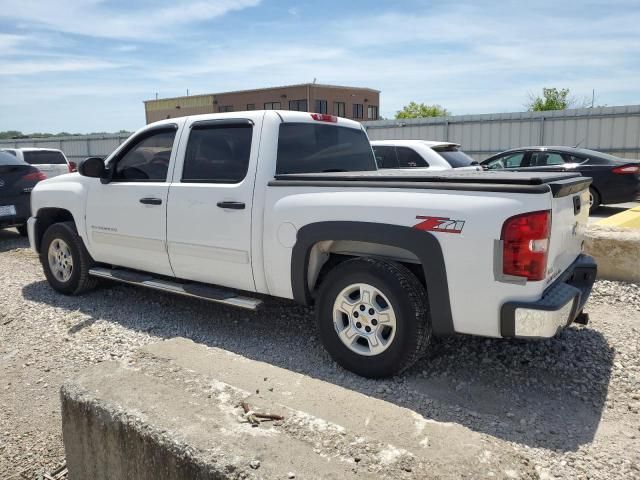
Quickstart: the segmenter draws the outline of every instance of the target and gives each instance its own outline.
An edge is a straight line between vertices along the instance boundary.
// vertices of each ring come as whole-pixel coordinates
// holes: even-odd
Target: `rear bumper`
[[[503,305],[501,311],[501,333],[502,337],[544,338],[553,337],[558,331],[572,323],[581,312],[590,295],[597,274],[597,266],[593,258],[586,255],[580,255],[576,260],[544,293],[540,300],[532,302],[508,302]]]
[[[11,216],[0,216],[0,228],[5,228],[23,225],[25,224],[30,215],[30,194],[22,194],[22,195],[0,199],[0,205],[13,205],[16,210],[16,214]]]

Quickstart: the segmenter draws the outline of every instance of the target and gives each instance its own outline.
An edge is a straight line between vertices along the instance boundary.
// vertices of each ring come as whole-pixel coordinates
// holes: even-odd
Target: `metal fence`
[[[385,120],[364,122],[371,140],[388,139],[409,139],[442,140],[460,143],[468,154],[479,160],[506,149],[534,145],[560,145],[573,146],[578,144],[582,147],[601,151],[628,158],[640,159],[640,104],[631,106],[607,107],[544,112],[530,112],[472,115],[400,120]],[[0,140],[0,148],[24,147],[56,148],[65,152],[68,158],[75,161],[91,156],[107,156],[127,138],[127,134],[60,137],[41,139]]]
[[[609,153],[622,157],[636,159],[640,158],[640,105],[592,108],[558,111],[471,115],[401,120],[385,120],[364,122],[371,140],[408,139],[437,140],[449,141],[461,144],[465,152],[477,159],[481,160],[506,149],[536,145],[552,145],[579,146]]]
[[[124,133],[122,134],[94,135],[71,136],[27,139],[0,140],[0,148],[25,148],[29,147],[61,149],[70,161],[77,161],[92,156],[96,156],[105,157],[115,150],[118,146],[128,138],[128,134]]]

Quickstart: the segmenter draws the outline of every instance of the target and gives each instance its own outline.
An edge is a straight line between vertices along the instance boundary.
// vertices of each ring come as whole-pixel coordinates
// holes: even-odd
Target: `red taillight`
[[[624,165],[612,169],[612,172],[618,174],[640,174],[640,165]]]
[[[47,179],[46,175],[39,170],[38,170],[27,174],[22,177],[23,180],[28,181],[35,181],[35,182]]]
[[[538,211],[515,216],[507,219],[503,225],[501,239],[503,243],[503,274],[513,276],[524,277],[529,280],[536,281],[543,280],[546,275],[547,261],[551,222],[551,211]]]
[[[338,119],[338,117],[332,115],[326,114],[312,113],[311,116],[314,120],[319,121],[334,123],[337,123]]]
[[[77,165],[75,162],[69,161],[68,163],[68,167],[69,173],[76,172],[77,170]]]

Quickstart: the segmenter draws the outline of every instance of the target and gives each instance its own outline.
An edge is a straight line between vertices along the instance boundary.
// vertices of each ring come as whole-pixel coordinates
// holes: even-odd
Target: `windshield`
[[[308,123],[282,123],[280,127],[278,145],[276,174],[365,171],[373,171],[377,170],[375,159],[371,146],[365,133],[359,129],[329,125],[323,125]]]
[[[67,164],[66,160],[64,156],[61,152],[52,150],[51,151],[45,150],[37,151],[24,151],[23,153],[25,161],[30,164],[49,164],[47,165],[56,164]]]
[[[457,168],[470,166],[477,163],[475,160],[459,149],[459,147],[455,145],[449,145],[445,146],[430,147],[447,161],[451,166],[453,168]]]

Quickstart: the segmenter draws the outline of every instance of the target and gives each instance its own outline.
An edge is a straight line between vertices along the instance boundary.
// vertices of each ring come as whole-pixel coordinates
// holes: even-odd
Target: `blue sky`
[[[580,1],[531,1],[321,0],[171,0],[112,1],[92,0],[0,0],[0,130],[90,132],[140,128],[144,123],[143,99],[183,95],[187,88],[194,94],[308,82],[314,81],[381,89],[381,116],[390,117],[410,100],[441,104],[455,114],[522,111],[528,92],[538,92],[545,86],[568,87],[578,99],[589,98],[594,87],[597,105],[640,104],[640,0]]]

